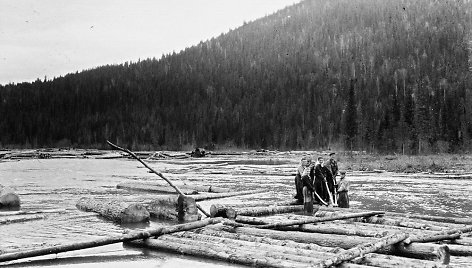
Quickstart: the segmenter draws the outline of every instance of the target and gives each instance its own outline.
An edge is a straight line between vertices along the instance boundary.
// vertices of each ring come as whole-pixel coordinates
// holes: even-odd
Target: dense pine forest
[[[48,80],[0,86],[0,147],[31,147],[64,146],[105,148],[106,138],[133,149],[183,149],[195,146],[286,149],[317,149],[362,150],[373,152],[417,154],[440,152],[466,152],[472,150],[472,3],[468,0],[307,0],[176,53],[130,63],[104,66]]]

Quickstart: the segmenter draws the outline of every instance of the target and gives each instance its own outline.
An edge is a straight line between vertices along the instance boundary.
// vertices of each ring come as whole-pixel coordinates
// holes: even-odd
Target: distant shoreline
[[[447,154],[413,155],[373,154],[361,152],[338,152],[335,158],[338,162],[340,168],[349,171],[360,171],[408,173],[440,173],[456,174],[472,172],[472,154]],[[0,160],[25,159],[70,158],[88,158],[103,159],[126,158],[126,156],[117,151],[110,150],[88,149],[60,148],[42,148],[40,149],[0,149]],[[257,150],[229,149],[223,150],[207,151],[209,155],[215,157],[219,156],[244,155],[253,156],[257,155],[271,157],[297,159],[303,155],[309,155],[314,158],[321,156],[328,158],[325,152],[313,151],[309,150],[305,151],[289,151]],[[159,150],[157,151],[136,151],[134,152],[144,159],[155,160],[167,158],[190,158],[189,151],[175,151]]]

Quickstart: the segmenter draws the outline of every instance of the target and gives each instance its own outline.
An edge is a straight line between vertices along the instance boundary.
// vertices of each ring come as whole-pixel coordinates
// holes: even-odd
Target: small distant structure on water
[[[193,157],[203,157],[207,154],[206,153],[204,148],[197,148],[199,147],[195,148],[195,150],[194,150],[189,154]]]

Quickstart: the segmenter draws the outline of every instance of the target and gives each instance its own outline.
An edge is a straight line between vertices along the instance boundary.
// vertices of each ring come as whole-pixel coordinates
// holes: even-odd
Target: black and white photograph
[[[472,0],[0,0],[0,267],[101,268],[129,267],[150,268],[210,268],[253,267],[290,268],[314,267],[369,268],[472,268]]]

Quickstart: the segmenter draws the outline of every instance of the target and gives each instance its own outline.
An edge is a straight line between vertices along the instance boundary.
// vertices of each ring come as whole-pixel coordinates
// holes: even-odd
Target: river
[[[60,158],[52,159],[5,160],[0,163],[0,184],[14,188],[19,195],[22,203],[21,210],[32,211],[51,209],[66,209],[61,213],[49,213],[45,219],[29,222],[0,225],[0,251],[9,252],[88,240],[110,235],[115,235],[132,230],[140,230],[155,227],[165,223],[152,220],[149,224],[133,225],[122,225],[110,222],[92,213],[82,212],[75,208],[75,204],[81,196],[114,197],[134,195],[144,193],[133,193],[115,188],[118,183],[133,181],[153,181],[161,179],[150,173],[136,161],[127,159]],[[197,159],[169,159],[149,162],[151,166],[160,171],[172,180],[196,181],[237,190],[261,188],[267,190],[264,194],[218,200],[205,201],[200,204],[208,210],[212,202],[233,203],[258,200],[273,202],[291,200],[294,191],[292,174],[298,165],[299,155],[295,154],[270,155],[213,156]],[[472,216],[472,196],[468,193],[472,186],[472,180],[461,178],[440,178],[423,174],[412,175],[389,173],[348,172],[347,176],[351,183],[351,205],[356,208],[425,214],[430,215],[466,217]],[[27,259],[6,263],[13,267],[51,266],[84,267],[208,267],[241,267],[236,265],[167,253],[162,253],[141,249],[123,247],[121,243],[96,248]]]

